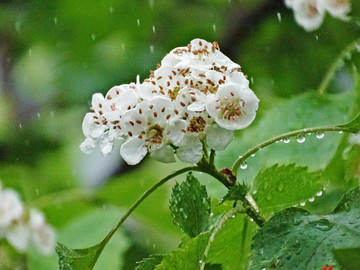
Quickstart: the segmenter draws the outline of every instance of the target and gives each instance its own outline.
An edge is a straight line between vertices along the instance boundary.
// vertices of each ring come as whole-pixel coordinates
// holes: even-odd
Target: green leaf
[[[331,265],[336,266],[337,262],[332,254],[331,250],[360,246],[360,187],[357,187],[346,194],[333,212],[326,215],[314,215],[305,210],[297,208],[288,208],[276,214],[258,231],[253,240],[252,249],[253,257],[249,269],[260,269],[264,268],[269,269],[320,269],[325,265]]]
[[[223,202],[227,200],[232,201],[236,201],[240,200],[245,197],[248,191],[248,189],[245,184],[237,184],[234,186],[230,187],[226,195],[222,198],[221,202]]]
[[[152,255],[148,258],[146,258],[139,262],[138,262],[136,267],[135,270],[154,270],[157,265],[160,264],[163,258],[163,255]]]
[[[204,259],[204,251],[207,245],[211,232],[208,232],[200,234],[194,238],[188,238],[184,239],[179,248],[176,250],[165,256],[161,263],[154,268],[157,270],[170,270],[168,269],[175,270],[194,269],[199,269],[200,266]]]
[[[355,118],[351,121],[350,122],[343,125],[339,125],[339,127],[343,127],[349,129],[351,132],[356,133],[360,131],[360,114],[358,114],[356,118]]]
[[[322,189],[320,173],[309,173],[306,167],[298,167],[293,164],[289,165],[282,165],[284,166],[275,165],[269,168],[263,169],[256,177],[252,189],[253,197],[263,214],[272,214],[272,213],[305,201],[311,198],[315,198],[317,193]]]
[[[346,249],[341,249],[333,250],[334,255],[336,260],[339,264],[342,267],[340,268],[346,270],[359,269],[360,267],[360,248],[350,248]]]
[[[70,249],[58,242],[56,249],[56,251],[59,257],[59,270],[84,270],[93,269],[94,264],[95,264],[98,257],[98,253],[102,247],[101,243],[92,247],[84,249]]]
[[[183,231],[191,237],[195,237],[209,228],[209,219],[211,210],[210,201],[205,186],[201,185],[197,179],[190,173],[189,173],[186,180],[180,184],[177,183],[173,188],[170,203],[170,208],[174,223],[180,227]]]
[[[58,243],[56,250],[59,256],[59,263],[60,269],[69,270],[83,270],[93,269],[94,263],[96,262],[94,269],[119,269],[122,265],[122,254],[126,251],[129,246],[129,242],[125,235],[119,229],[105,247],[98,261],[96,263],[98,253],[103,247],[101,242],[106,235],[116,223],[122,212],[113,207],[105,207],[86,214],[73,221],[59,232],[59,241],[65,244],[65,245]],[[79,249],[85,246],[90,246],[89,248]],[[71,249],[65,246],[75,247]],[[94,245],[94,242],[99,243]]]

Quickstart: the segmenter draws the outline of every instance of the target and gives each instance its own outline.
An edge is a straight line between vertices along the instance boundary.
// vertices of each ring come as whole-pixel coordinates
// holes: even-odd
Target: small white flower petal
[[[137,138],[131,137],[133,138],[129,138],[124,144],[123,143],[120,149],[120,153],[123,159],[130,165],[135,165],[137,164],[146,156],[147,152],[147,148],[145,147],[145,143],[144,141]]]
[[[44,254],[48,255],[54,252],[55,250],[55,245],[56,241],[55,240],[56,238],[54,230],[49,226],[47,224],[43,224],[42,226],[32,231],[32,240],[37,250]]]
[[[87,137],[80,145],[80,149],[83,153],[87,154],[91,154],[96,146],[96,141],[91,138]]]
[[[350,11],[351,7],[350,2],[350,0],[320,0],[327,11],[333,16],[344,20],[345,18],[346,20],[347,15]]]
[[[170,121],[168,128],[169,133],[170,132],[168,136],[169,140],[176,146],[182,145],[183,143],[184,135],[186,127],[186,121],[183,121],[185,120],[175,118],[174,120]]]
[[[212,149],[218,151],[224,150],[227,146],[233,139],[234,135],[233,136],[234,132],[231,130],[225,129],[216,124],[213,124],[206,129],[206,137],[207,145]]]
[[[293,5],[294,15],[296,22],[306,30],[309,31],[313,31],[319,28],[323,21],[325,10],[322,4],[316,0],[293,0]]]
[[[20,251],[24,251],[27,249],[29,241],[30,236],[30,232],[29,227],[21,222],[19,222],[15,224],[10,226],[6,231],[6,232],[5,236],[9,243],[18,250]]]
[[[23,212],[23,206],[21,201],[18,195],[14,190],[10,189],[5,189],[1,191],[0,192],[0,228],[9,226],[14,220],[18,219],[22,216]]]
[[[185,136],[184,141],[184,145],[180,146],[177,150],[176,152],[177,156],[181,161],[189,163],[194,164],[200,161],[202,157],[203,153],[202,152],[203,145],[202,144],[198,138],[194,136]]]
[[[176,162],[175,156],[174,154],[174,150],[171,146],[167,145],[166,145],[154,151],[150,154],[150,157],[160,162],[167,163],[171,163]]]

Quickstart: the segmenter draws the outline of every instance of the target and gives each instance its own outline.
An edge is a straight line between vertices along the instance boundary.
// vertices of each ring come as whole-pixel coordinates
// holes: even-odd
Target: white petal
[[[198,138],[193,136],[186,136],[185,139],[185,144],[179,147],[176,152],[177,156],[181,161],[194,164],[200,161],[202,157],[203,153],[202,152],[203,145],[202,144]]]
[[[171,121],[170,121],[168,129],[170,132],[170,134],[168,136],[170,141],[176,146],[182,145],[183,143],[184,135],[184,131],[186,128],[186,121],[185,121],[181,119],[175,119]]]
[[[32,240],[35,246],[41,253],[46,254],[50,254],[54,252],[55,250],[55,233],[51,227],[46,224],[43,224],[42,226],[32,231]]]
[[[204,102],[195,102],[191,104],[187,107],[188,110],[193,111],[204,111],[206,106],[206,103]]]
[[[100,141],[100,143],[99,144],[101,152],[104,156],[106,156],[110,154],[112,152],[113,148],[114,145],[112,141],[109,141],[108,136],[104,138]]]
[[[18,219],[22,216],[23,212],[23,206],[21,201],[18,195],[14,190],[10,189],[5,189],[0,192],[0,227],[5,227],[10,225],[14,220]]]
[[[145,147],[145,143],[144,141],[137,138],[129,138],[124,144],[123,143],[120,149],[120,153],[123,159],[130,165],[135,165],[137,164],[146,156],[147,152],[147,148]]]
[[[100,93],[95,93],[94,95],[93,93],[92,99],[92,103],[91,101],[92,107],[95,111],[98,111],[102,109],[102,105],[105,103],[105,99],[103,95]]]
[[[293,4],[294,16],[297,23],[302,26],[305,30],[310,31],[316,30],[322,24],[325,12],[324,6],[318,3],[321,3],[315,0],[293,0]]]
[[[87,137],[89,138],[87,138],[81,143],[80,148],[81,151],[86,154],[91,154],[94,149],[96,146],[96,141],[91,138]]]
[[[17,250],[22,251],[26,250],[28,245],[30,233],[29,228],[26,224],[20,223],[15,224],[17,225],[11,225],[6,232],[6,237],[9,243],[17,249]]]
[[[162,147],[161,148],[154,151],[150,154],[150,157],[160,162],[167,163],[171,163],[176,162],[176,160],[174,154],[174,150],[171,146],[167,145]]]
[[[233,131],[222,128],[216,124],[209,126],[206,130],[206,138],[208,146],[212,149],[218,151],[224,150],[231,141],[232,141],[233,137]]]
[[[351,8],[349,0],[343,1],[345,0],[324,0],[320,1],[322,2],[325,8],[332,16],[337,17],[341,19],[346,19],[347,14],[350,12],[350,8]]]

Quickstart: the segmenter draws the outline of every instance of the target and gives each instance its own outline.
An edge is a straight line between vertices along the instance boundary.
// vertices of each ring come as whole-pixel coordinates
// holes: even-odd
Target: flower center
[[[163,136],[163,132],[164,128],[161,127],[157,124],[156,124],[148,129],[146,142],[148,142],[154,144],[161,144],[162,142]]]
[[[191,132],[195,132],[199,133],[204,131],[205,129],[206,122],[205,121],[201,116],[197,117],[193,117],[190,121],[190,124],[188,128],[188,131]]]
[[[171,99],[174,100],[175,100],[178,95],[179,91],[180,91],[180,87],[176,87],[172,90],[168,90],[168,94]]]
[[[233,121],[237,119],[241,116],[245,114],[245,112],[241,110],[245,105],[245,101],[241,99],[237,98],[231,100],[226,97],[225,98],[218,101],[220,104],[215,108],[219,110],[220,110],[220,117],[226,119],[231,120]]]

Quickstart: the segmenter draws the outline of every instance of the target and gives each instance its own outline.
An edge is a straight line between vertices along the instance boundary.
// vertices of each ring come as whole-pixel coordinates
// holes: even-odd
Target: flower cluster
[[[15,191],[11,189],[2,189],[0,184],[0,238],[6,238],[9,243],[19,251],[25,251],[31,242],[38,251],[44,254],[48,254],[52,253],[55,247],[55,234],[51,227],[46,222],[43,214],[36,209],[25,210],[23,204]]]
[[[322,23],[325,15],[326,11],[330,13],[333,16],[343,20],[347,19],[347,15],[350,11],[350,0],[284,0],[287,7],[293,9],[295,19],[298,24],[308,31],[312,31],[318,29]]]
[[[221,52],[216,42],[210,43],[201,39],[194,39],[188,46],[175,48],[163,58],[155,71],[151,71],[149,78],[145,79],[143,83],[139,82],[112,87],[105,96],[99,93],[93,94],[91,112],[85,115],[82,127],[86,138],[79,148],[84,152],[89,153],[99,144],[102,153],[106,155],[112,151],[115,140],[124,140],[119,153],[130,166],[139,163],[148,153],[154,158],[163,162],[175,162],[175,154],[182,162],[196,163],[202,159],[204,145],[215,150],[223,150],[233,138],[234,130],[246,128],[255,118],[259,100],[249,87],[249,82],[246,77],[241,71],[239,65],[233,62]]]

